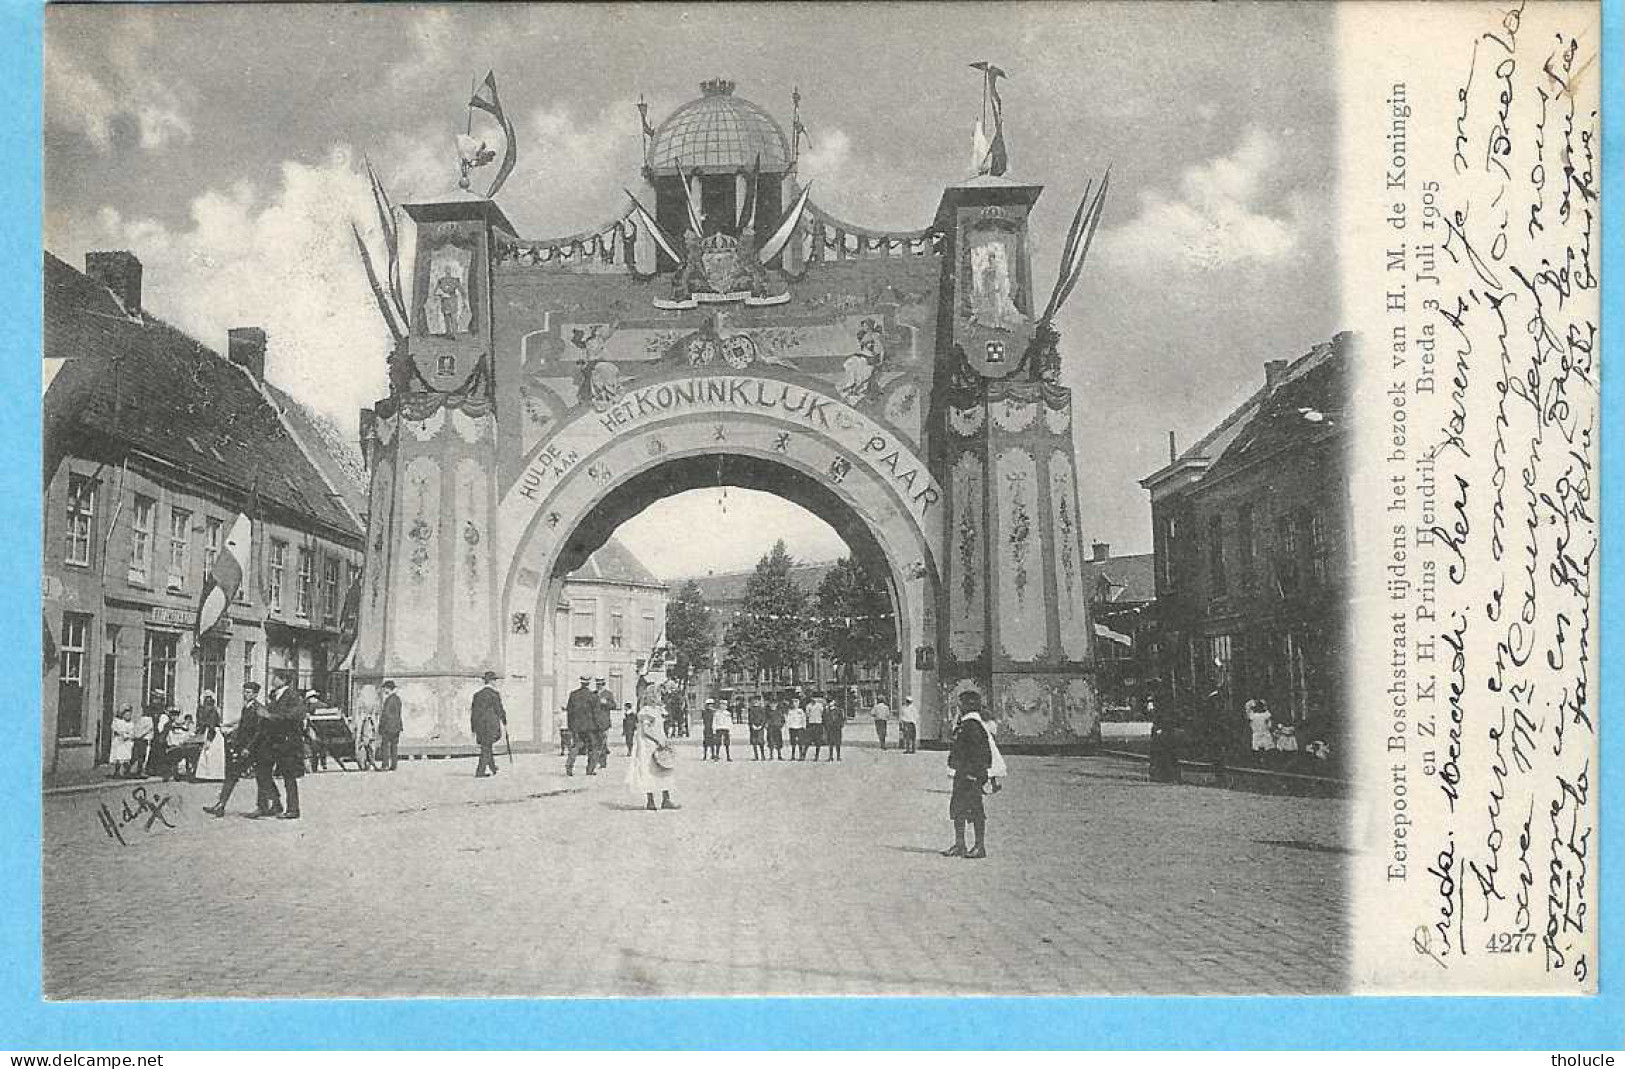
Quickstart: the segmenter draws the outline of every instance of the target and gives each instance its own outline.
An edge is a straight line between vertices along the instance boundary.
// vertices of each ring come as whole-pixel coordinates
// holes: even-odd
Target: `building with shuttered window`
[[[129,252],[92,252],[82,273],[47,252],[44,265],[43,534],[43,606],[47,658],[43,670],[44,771],[47,781],[84,774],[107,759],[113,714],[123,704],[139,709],[153,699],[192,712],[206,690],[233,706],[246,679],[265,683],[278,669],[294,673],[298,685],[342,697],[347,685],[337,670],[347,647],[345,597],[363,562],[363,497],[356,459],[333,451],[337,432],[265,380],[266,335],[255,327],[231,331],[224,355],[164,323],[141,307],[142,264]],[[194,635],[202,587],[240,512],[252,518],[251,565],[237,600],[216,627],[197,640]]]
[[[1277,722],[1296,726],[1300,738],[1340,739],[1344,732],[1343,666],[1347,663],[1346,611],[1352,551],[1348,510],[1349,387],[1354,345],[1347,331],[1295,359],[1268,362],[1263,386],[1209,433],[1140,483],[1150,492],[1153,524],[1159,697],[1195,722],[1222,716],[1239,736],[1241,708],[1253,697],[1267,702]]]

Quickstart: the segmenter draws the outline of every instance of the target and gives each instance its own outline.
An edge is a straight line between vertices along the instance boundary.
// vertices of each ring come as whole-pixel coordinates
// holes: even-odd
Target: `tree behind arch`
[[[772,676],[782,669],[796,666],[806,658],[810,647],[807,594],[793,580],[790,573],[795,563],[787,551],[783,540],[778,540],[768,554],[764,555],[747,581],[738,616],[729,624],[725,646],[725,665],[728,669]]]
[[[666,606],[666,640],[673,659],[668,675],[679,682],[687,682],[698,668],[710,666],[715,634],[714,616],[696,581],[689,579],[681,585]]]
[[[823,578],[816,593],[817,641],[820,648],[842,669],[842,682],[850,682],[854,666],[880,664],[890,660],[896,648],[896,631],[890,600],[881,581],[848,556],[840,560]]]

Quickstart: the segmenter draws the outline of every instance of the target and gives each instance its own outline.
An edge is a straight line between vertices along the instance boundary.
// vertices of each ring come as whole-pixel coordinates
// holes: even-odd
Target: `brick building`
[[[1101,701],[1102,719],[1137,720],[1143,715],[1145,697],[1156,674],[1154,556],[1150,554],[1112,555],[1109,543],[1092,542],[1090,558],[1083,565],[1095,646],[1096,687]]]
[[[361,566],[364,526],[358,487],[324,447],[337,433],[264,380],[266,334],[254,327],[231,331],[227,356],[214,351],[147,313],[141,305],[142,265],[129,252],[94,252],[81,273],[47,252],[44,265],[43,534],[43,604],[48,658],[42,683],[45,777],[81,774],[106,759],[114,710],[125,703],[139,709],[153,696],[190,712],[206,690],[233,704],[245,679],[264,683],[273,670],[293,670],[300,686],[343,693],[343,680],[332,675],[347,643],[342,619],[346,595]],[[201,589],[234,521],[245,510],[252,519],[251,563],[236,604],[201,641],[194,638]]]
[[[1232,718],[1228,726],[1239,733],[1240,709],[1249,698],[1266,699],[1277,722],[1296,724],[1301,739],[1339,737],[1344,729],[1344,668],[1347,658],[1346,611],[1350,556],[1348,467],[1351,334],[1344,332],[1293,361],[1269,361],[1263,386],[1201,440],[1141,482],[1151,495],[1154,544],[1159,687],[1177,712],[1208,725],[1221,712]],[[1206,697],[1223,683],[1218,709]]]

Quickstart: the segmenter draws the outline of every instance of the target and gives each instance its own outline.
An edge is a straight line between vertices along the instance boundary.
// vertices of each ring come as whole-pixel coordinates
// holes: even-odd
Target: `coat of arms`
[[[715,233],[702,237],[691,229],[686,236],[684,261],[674,275],[672,299],[667,300],[655,299],[654,306],[664,309],[691,309],[703,302],[712,303],[740,301],[753,306],[783,304],[789,300],[788,292],[773,294],[767,271],[754,254],[750,231],[746,229],[739,234]]]

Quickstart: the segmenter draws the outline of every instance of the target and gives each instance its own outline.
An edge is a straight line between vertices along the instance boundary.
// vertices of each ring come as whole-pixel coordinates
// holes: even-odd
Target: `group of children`
[[[725,707],[712,698],[705,701],[702,713],[704,760],[731,761],[731,740],[737,725],[744,725],[754,761],[784,760],[787,742],[790,760],[805,761],[810,751],[813,760],[842,761],[845,727],[861,705],[856,699],[850,712],[818,692],[787,691],[752,698],[748,703],[742,698]],[[900,715],[902,738],[898,747],[907,753],[917,752],[918,718],[912,699],[903,700]],[[886,749],[891,710],[882,698],[870,707],[881,749]]]
[[[167,779],[192,776],[210,728],[219,728],[220,716],[213,694],[205,691],[197,716],[166,705],[161,694],[155,694],[145,710],[137,715],[130,704],[124,704],[117,711],[111,724],[112,738],[109,753],[109,778],[142,778],[149,775],[160,775]]]
[[[1267,704],[1261,699],[1252,699],[1245,702],[1244,713],[1250,733],[1250,749],[1253,754],[1273,753],[1294,754],[1302,752],[1318,760],[1328,760],[1331,755],[1329,745],[1323,740],[1316,738],[1300,749],[1297,730],[1293,724],[1275,722]]]

